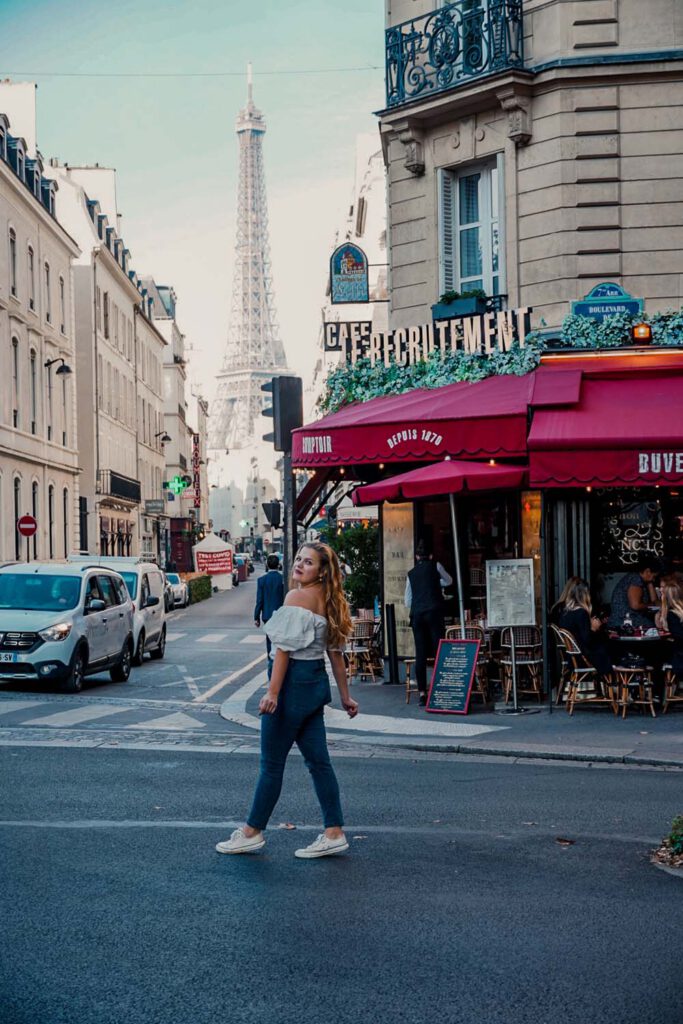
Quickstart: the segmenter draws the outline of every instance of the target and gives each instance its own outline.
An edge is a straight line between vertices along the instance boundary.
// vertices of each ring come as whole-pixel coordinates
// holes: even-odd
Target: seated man
[[[657,597],[654,586],[654,581],[657,575],[658,567],[654,559],[645,557],[638,566],[638,571],[625,574],[617,584],[612,594],[610,615],[608,624],[611,629],[620,630],[623,626],[625,618],[629,615],[634,628],[648,629],[654,625],[654,618],[657,607]]]

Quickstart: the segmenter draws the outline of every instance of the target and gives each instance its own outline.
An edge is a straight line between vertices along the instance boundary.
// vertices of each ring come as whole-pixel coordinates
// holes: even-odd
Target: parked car
[[[129,677],[134,649],[133,626],[133,604],[122,577],[111,569],[90,564],[85,565],[33,562],[0,567],[0,682],[39,681],[58,684],[66,692],[75,693],[81,690],[85,676],[108,670],[112,681],[126,681]]]
[[[238,582],[245,582],[248,577],[248,570],[247,557],[242,553],[234,555],[235,565],[238,575]]]
[[[167,574],[163,573],[164,585],[164,607],[166,612],[173,610],[174,606],[173,588]]]
[[[88,562],[109,567],[120,573],[123,578],[133,603],[134,619],[133,627],[134,637],[133,665],[140,666],[143,661],[144,654],[148,653],[155,661],[164,657],[166,642],[166,615],[164,603],[164,588],[163,573],[156,564],[141,561],[133,557],[71,555],[68,562],[79,563]]]
[[[189,588],[187,583],[183,581],[177,573],[167,573],[166,578],[171,586],[173,601],[172,607],[179,606],[183,608],[187,607],[190,602]]]

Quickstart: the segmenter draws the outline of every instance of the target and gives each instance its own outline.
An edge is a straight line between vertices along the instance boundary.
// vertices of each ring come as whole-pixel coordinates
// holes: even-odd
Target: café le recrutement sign
[[[435,351],[443,353],[458,351],[475,354],[489,355],[495,351],[508,352],[515,342],[522,348],[530,328],[531,306],[501,311],[488,311],[477,315],[456,317],[384,332],[373,331],[372,321],[338,322],[325,322],[324,327],[324,347],[326,352],[342,352],[347,363],[354,364],[361,359],[368,359],[372,367],[379,363],[388,366],[392,364],[411,365],[426,359]]]

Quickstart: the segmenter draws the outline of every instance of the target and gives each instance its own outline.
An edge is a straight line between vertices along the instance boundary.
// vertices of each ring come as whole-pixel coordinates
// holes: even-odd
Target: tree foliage
[[[350,565],[351,573],[345,580],[345,590],[352,609],[372,608],[376,597],[380,595],[379,562],[379,529],[377,525],[367,526],[355,525],[341,530],[326,527],[321,530],[321,539],[335,550],[342,562]]]

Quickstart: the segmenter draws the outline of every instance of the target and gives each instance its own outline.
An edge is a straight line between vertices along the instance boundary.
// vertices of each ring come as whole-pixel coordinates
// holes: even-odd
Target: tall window
[[[99,408],[103,409],[103,391],[104,385],[102,356],[98,354],[98,385],[97,389],[98,393],[98,399],[97,403]]]
[[[50,485],[48,489],[48,534],[49,556],[50,560],[54,558],[54,541],[55,491],[54,486]]]
[[[10,283],[10,291],[13,296],[17,297],[17,243],[15,229],[10,229],[9,234],[9,261]]]
[[[14,509],[14,523],[15,545],[15,558],[18,562],[21,558],[21,537],[16,527],[16,525],[21,515],[21,481],[19,477],[15,477],[13,487]]]
[[[69,421],[67,398],[67,379],[66,375],[61,375],[62,401],[63,419],[62,444],[65,448],[67,446]]]
[[[37,419],[37,375],[36,354],[35,350],[31,350],[30,355],[30,427],[32,435],[36,433]]]
[[[107,340],[109,337],[109,294],[105,291],[103,294],[103,330],[104,336]]]
[[[50,269],[49,263],[45,261],[44,268],[44,280],[45,302],[45,316],[48,323],[51,323],[52,319],[51,300],[51,292]]]
[[[100,287],[98,286],[96,289],[96,326],[98,331],[102,331],[102,296]]]
[[[28,252],[28,278],[29,300],[29,307],[31,310],[35,310],[35,257],[33,248],[29,245]]]
[[[69,550],[69,492],[67,488],[64,488],[62,497],[63,499],[63,546],[64,558],[68,558]]]
[[[19,425],[19,342],[17,338],[13,336],[12,341],[12,406],[13,410],[12,419],[12,424],[16,429]]]
[[[60,330],[63,335],[65,333],[66,323],[66,307],[65,284],[64,278],[60,276],[59,281],[60,316]]]
[[[442,292],[452,290],[461,292],[481,289],[488,295],[498,295],[505,291],[504,247],[501,235],[502,226],[501,207],[501,176],[497,162],[488,162],[456,172],[440,171],[440,189],[439,229],[440,243],[440,287]]]
[[[34,481],[32,484],[32,514],[35,520],[39,522],[38,493],[38,483]],[[33,554],[34,561],[38,556],[38,531],[33,536],[32,540]]]
[[[47,401],[47,439],[51,441],[53,430],[53,415],[54,411],[53,396],[53,385],[52,368],[47,366],[46,373]]]

